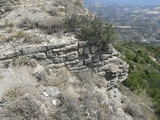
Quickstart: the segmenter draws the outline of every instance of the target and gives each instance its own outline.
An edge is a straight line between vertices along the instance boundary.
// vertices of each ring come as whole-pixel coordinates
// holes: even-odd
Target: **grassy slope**
[[[124,42],[122,43],[116,44],[115,47],[123,56],[123,59],[130,65],[129,72],[129,76],[127,80],[123,82],[124,85],[128,87],[133,91],[135,91],[138,93],[142,90],[144,90],[152,97],[155,104],[156,110],[157,115],[160,115],[160,46],[153,46],[148,44],[144,44],[131,42]]]

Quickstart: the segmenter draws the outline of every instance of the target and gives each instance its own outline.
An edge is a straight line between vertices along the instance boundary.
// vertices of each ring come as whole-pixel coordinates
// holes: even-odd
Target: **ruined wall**
[[[110,83],[109,87],[110,86],[116,85],[116,81],[122,81],[126,79],[128,75],[128,64],[120,59],[120,53],[115,50],[111,45],[108,51],[104,53],[105,52],[99,52],[99,48],[95,45],[91,45],[85,41],[80,41],[75,39],[69,42],[52,44],[45,44],[21,46],[16,48],[12,51],[4,52],[0,54],[0,61],[10,59],[16,58],[22,56],[27,56],[31,58],[37,59],[40,63],[46,66],[53,68],[67,67],[70,71],[74,72],[78,72],[80,70],[84,70],[91,69],[96,73],[103,77],[105,77]]]

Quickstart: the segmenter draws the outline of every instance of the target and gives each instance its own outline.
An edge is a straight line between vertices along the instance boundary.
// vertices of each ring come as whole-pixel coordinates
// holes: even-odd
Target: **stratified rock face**
[[[110,46],[108,51],[101,51],[97,46],[87,43],[87,41],[80,41],[72,37],[73,38],[69,41],[62,40],[63,42],[59,42],[62,41],[57,39],[58,43],[54,44],[52,43],[47,43],[32,45],[24,46],[20,46],[17,48],[15,50],[3,53],[0,54],[0,60],[12,59],[17,57],[20,56],[28,56],[28,57],[36,59],[42,63],[49,66],[54,68],[56,65],[56,68],[61,67],[67,67],[70,71],[74,72],[78,72],[80,70],[86,70],[90,69],[102,77],[105,77],[108,82],[109,82],[108,87],[112,87],[112,86],[116,85],[116,81],[122,81],[126,79],[128,75],[128,67],[129,67],[127,63],[120,59],[120,53],[115,50],[110,44]],[[44,61],[51,61],[50,63],[46,62]]]

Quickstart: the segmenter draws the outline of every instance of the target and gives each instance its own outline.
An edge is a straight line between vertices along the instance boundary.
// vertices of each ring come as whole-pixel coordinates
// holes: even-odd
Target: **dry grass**
[[[137,117],[143,117],[143,112],[139,105],[132,103],[127,103],[125,107],[124,106],[124,111],[132,116]]]
[[[7,100],[12,101],[23,95],[24,95],[23,87],[21,86],[17,86],[15,87],[10,89],[6,91],[5,92],[2,97],[3,97],[3,99]]]
[[[21,56],[23,57],[19,57],[15,59],[12,59],[14,60],[10,63],[14,66],[19,66],[28,65],[30,58],[25,56]]]
[[[54,71],[49,71],[51,72],[47,71],[44,71],[38,74],[36,74],[34,75],[40,83],[41,83],[45,86],[58,86],[56,87],[61,88],[65,87],[66,80],[65,79],[67,78],[66,71],[65,74],[63,70],[62,72],[63,67],[62,69]]]
[[[31,42],[32,35],[28,33],[26,33],[26,32],[22,30],[17,30],[19,31],[12,32],[7,38],[3,39],[3,42],[7,42],[16,41],[22,40],[22,42],[29,43],[27,42]]]
[[[62,31],[63,27],[63,17],[58,17],[59,16],[55,17],[50,17],[46,19],[38,20],[32,20],[31,18],[27,17],[23,18],[19,24],[18,26],[21,28],[29,29],[33,29],[37,28],[43,31],[48,34],[57,33],[61,31]]]
[[[4,110],[0,112],[0,118],[4,120],[44,120],[48,119],[46,118],[44,110],[39,103],[37,99],[29,95],[24,95],[26,96],[21,97],[7,105],[5,109],[4,107]]]

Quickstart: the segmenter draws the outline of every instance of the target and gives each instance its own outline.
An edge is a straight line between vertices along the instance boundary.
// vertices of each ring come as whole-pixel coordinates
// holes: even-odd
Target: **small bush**
[[[17,99],[7,105],[6,108],[3,109],[3,111],[0,111],[0,118],[4,120],[47,120],[46,115],[43,108],[42,107],[40,103],[37,102],[39,101],[35,98],[31,96],[24,95],[24,96]]]
[[[141,106],[139,106],[136,104],[132,103],[129,103],[124,107],[124,111],[132,116],[137,117],[143,117],[143,112],[140,107]]]

